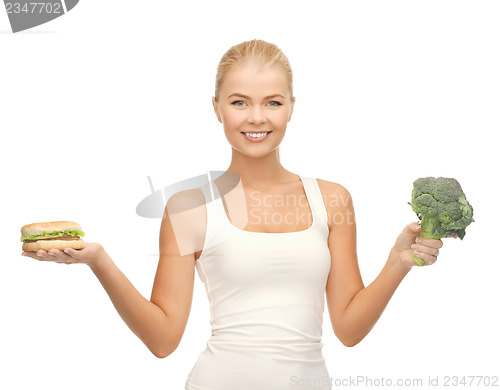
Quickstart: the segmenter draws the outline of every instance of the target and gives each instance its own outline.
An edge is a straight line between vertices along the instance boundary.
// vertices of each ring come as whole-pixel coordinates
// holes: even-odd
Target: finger
[[[438,248],[430,247],[424,245],[418,244],[412,244],[411,247],[413,249],[420,252],[428,254],[434,256],[438,256],[439,252],[439,250]]]
[[[424,265],[431,265],[435,263],[437,261],[437,257],[433,255],[430,255],[430,254],[418,251],[414,251],[415,256],[416,256],[424,261],[425,261],[426,264]]]
[[[42,249],[40,249],[36,252],[36,256],[37,254],[39,260],[52,261],[53,261],[53,257],[48,255],[47,251]]]
[[[415,235],[415,236],[419,234],[421,230],[421,226],[416,221],[405,226],[403,232],[408,234]]]
[[[416,239],[416,243],[425,246],[436,248],[440,249],[443,245],[443,243],[441,239],[429,239],[418,237]]]
[[[432,265],[436,263],[437,261],[437,257],[435,257],[434,260],[428,261],[427,261],[425,265]]]
[[[51,249],[48,251],[48,255],[54,257],[56,262],[61,263],[61,262],[69,264],[74,262],[74,259],[70,256],[62,251],[57,249]]]
[[[35,259],[40,260],[39,256],[34,252],[28,251],[24,251],[22,254],[23,256],[30,257]]]
[[[72,248],[68,248],[70,247],[66,248],[65,247],[64,251],[67,255],[74,259],[80,260],[81,258],[80,252]]]

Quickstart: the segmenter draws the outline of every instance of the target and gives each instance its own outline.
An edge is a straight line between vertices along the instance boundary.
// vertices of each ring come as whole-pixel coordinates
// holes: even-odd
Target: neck
[[[230,165],[226,170],[237,174],[245,187],[266,187],[275,184],[285,183],[296,180],[296,176],[284,168],[278,159],[276,151],[261,157],[254,157],[243,154],[233,148],[232,151],[232,159]]]

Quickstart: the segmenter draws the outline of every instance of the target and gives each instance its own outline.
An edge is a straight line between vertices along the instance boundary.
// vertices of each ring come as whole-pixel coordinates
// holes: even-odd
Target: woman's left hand
[[[401,263],[406,266],[410,267],[415,266],[420,266],[413,260],[413,255],[425,261],[425,265],[431,265],[435,263],[439,254],[439,250],[443,245],[442,239],[429,239],[418,237],[421,230],[421,226],[415,222],[407,225],[398,237],[393,248],[398,256]],[[450,237],[456,238],[457,234]]]

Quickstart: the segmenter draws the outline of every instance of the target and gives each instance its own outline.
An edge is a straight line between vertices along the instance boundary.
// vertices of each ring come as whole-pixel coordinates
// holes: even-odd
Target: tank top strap
[[[234,232],[226,221],[227,218],[221,196],[214,181],[210,180],[199,188],[202,192],[205,199],[206,213],[206,231],[203,251],[204,251],[231,238],[234,234]]]
[[[311,206],[312,210],[311,210],[317,220],[320,227],[324,232],[329,233],[328,224],[328,215],[320,188],[316,178],[300,176],[304,184],[305,191]]]

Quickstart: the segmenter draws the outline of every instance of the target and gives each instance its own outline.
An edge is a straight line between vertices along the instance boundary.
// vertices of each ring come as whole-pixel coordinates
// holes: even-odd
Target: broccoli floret
[[[412,201],[410,204],[420,220],[422,229],[420,235],[421,237],[426,238],[438,239],[456,234],[462,240],[465,235],[465,228],[474,221],[473,216],[473,208],[468,202],[457,179],[440,177],[436,178],[430,177],[416,179],[413,184]],[[414,255],[413,258],[420,265],[425,265],[424,261]]]

